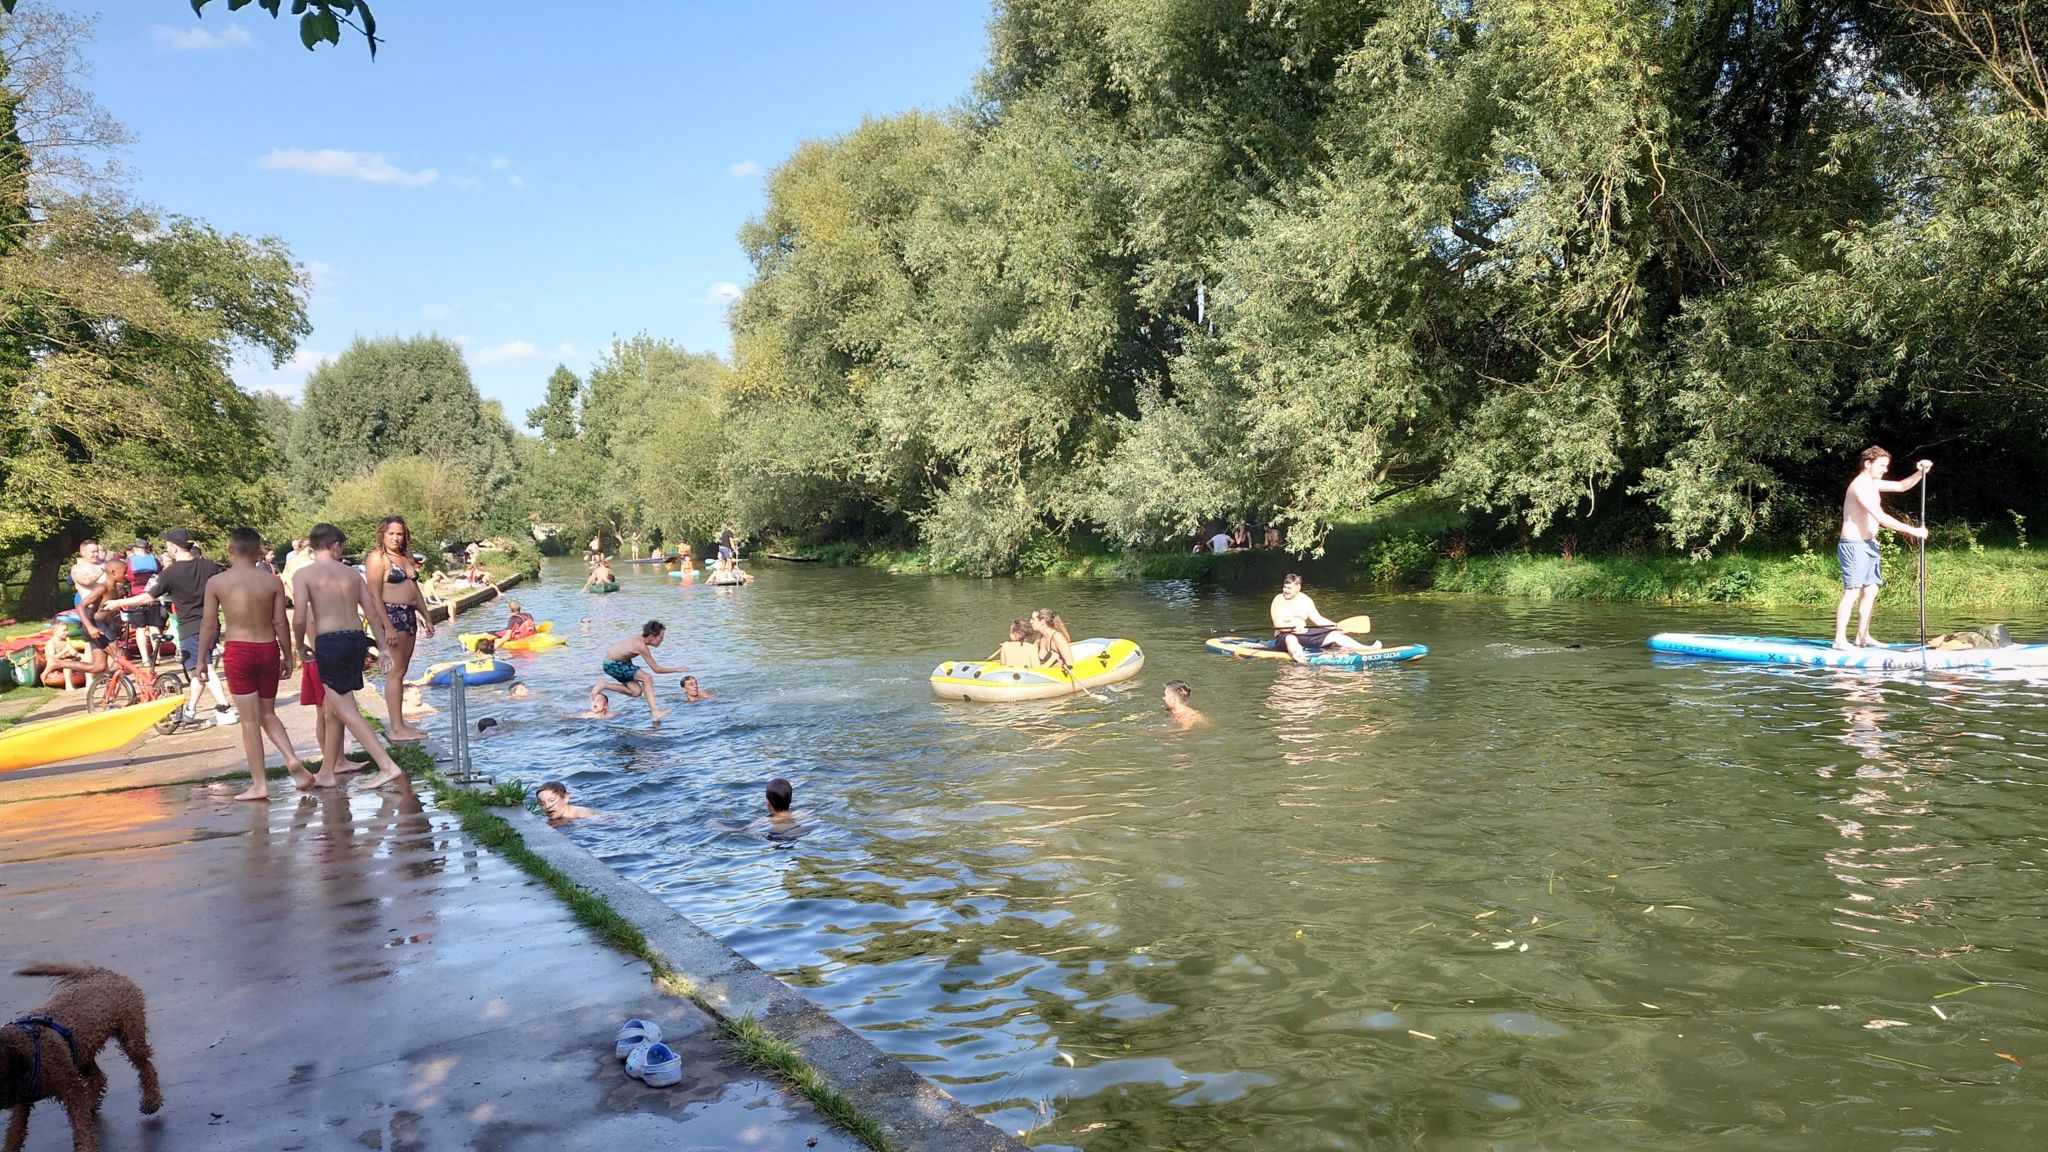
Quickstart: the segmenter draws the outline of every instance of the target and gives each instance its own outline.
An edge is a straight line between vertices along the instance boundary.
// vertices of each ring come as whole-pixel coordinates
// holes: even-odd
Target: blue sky
[[[274,21],[254,6],[232,14],[217,0],[197,19],[184,0],[56,1],[58,9],[99,16],[87,86],[137,137],[125,159],[136,198],[232,231],[280,236],[314,273],[313,332],[290,368],[248,365],[236,372],[243,386],[295,393],[313,364],[361,336],[438,332],[463,343],[478,387],[520,423],[558,360],[580,372],[613,337],[644,331],[697,350],[729,352],[726,305],[750,274],[735,234],[762,206],[763,176],[804,140],[846,132],[867,116],[952,105],[967,93],[985,54],[988,7],[973,0],[822,3],[607,0],[586,5],[547,0],[378,0],[382,45],[373,63],[359,37],[307,53],[290,18]]]

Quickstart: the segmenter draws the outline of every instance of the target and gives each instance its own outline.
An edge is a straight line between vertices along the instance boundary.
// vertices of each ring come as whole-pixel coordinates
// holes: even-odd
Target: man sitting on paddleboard
[[[1919,460],[1913,477],[1899,482],[1884,479],[1890,464],[1890,452],[1873,445],[1861,453],[1862,469],[1848,487],[1844,502],[1843,524],[1838,545],[1838,561],[1845,590],[1837,607],[1834,648],[1847,650],[1878,645],[1869,632],[1871,612],[1882,581],[1877,532],[1880,525],[1918,540],[1926,540],[1928,530],[1905,523],[1882,511],[1881,494],[1904,492],[1918,485],[1932,468],[1931,460]],[[1859,610],[1859,626],[1853,645],[1845,633],[1853,605]]]
[[[1379,643],[1364,644],[1337,628],[1336,623],[1320,614],[1311,598],[1302,592],[1302,581],[1300,575],[1291,573],[1284,577],[1281,592],[1272,600],[1270,612],[1275,634],[1275,645],[1284,648],[1296,663],[1307,664],[1310,654],[1331,649],[1369,651],[1380,647]]]

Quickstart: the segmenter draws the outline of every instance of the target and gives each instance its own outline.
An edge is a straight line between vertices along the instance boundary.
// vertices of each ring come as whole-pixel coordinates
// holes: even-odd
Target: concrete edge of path
[[[703,1005],[722,1021],[750,1016],[776,1036],[794,1045],[827,1083],[880,1123],[896,1146],[933,1152],[1023,1152],[1026,1146],[979,1117],[933,1083],[885,1053],[802,996],[526,810],[494,808],[520,835],[529,849],[581,886],[606,900],[614,910],[642,932],[652,950],[695,987]]]

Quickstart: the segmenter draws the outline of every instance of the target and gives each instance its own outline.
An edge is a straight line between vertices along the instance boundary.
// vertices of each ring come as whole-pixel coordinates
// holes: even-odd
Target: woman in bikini
[[[401,516],[388,516],[379,523],[376,548],[364,560],[371,598],[386,615],[392,647],[390,667],[384,689],[391,741],[417,741],[425,738],[426,733],[405,723],[402,699],[405,678],[419,633],[431,638],[435,634],[430,613],[419,582],[419,568],[411,556],[409,527]]]

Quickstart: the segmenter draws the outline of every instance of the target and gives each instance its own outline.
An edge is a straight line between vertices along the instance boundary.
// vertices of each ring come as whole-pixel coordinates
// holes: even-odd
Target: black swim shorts
[[[351,693],[364,688],[363,668],[370,644],[369,637],[360,631],[339,631],[319,634],[314,643],[315,662],[320,681],[330,692]]]

